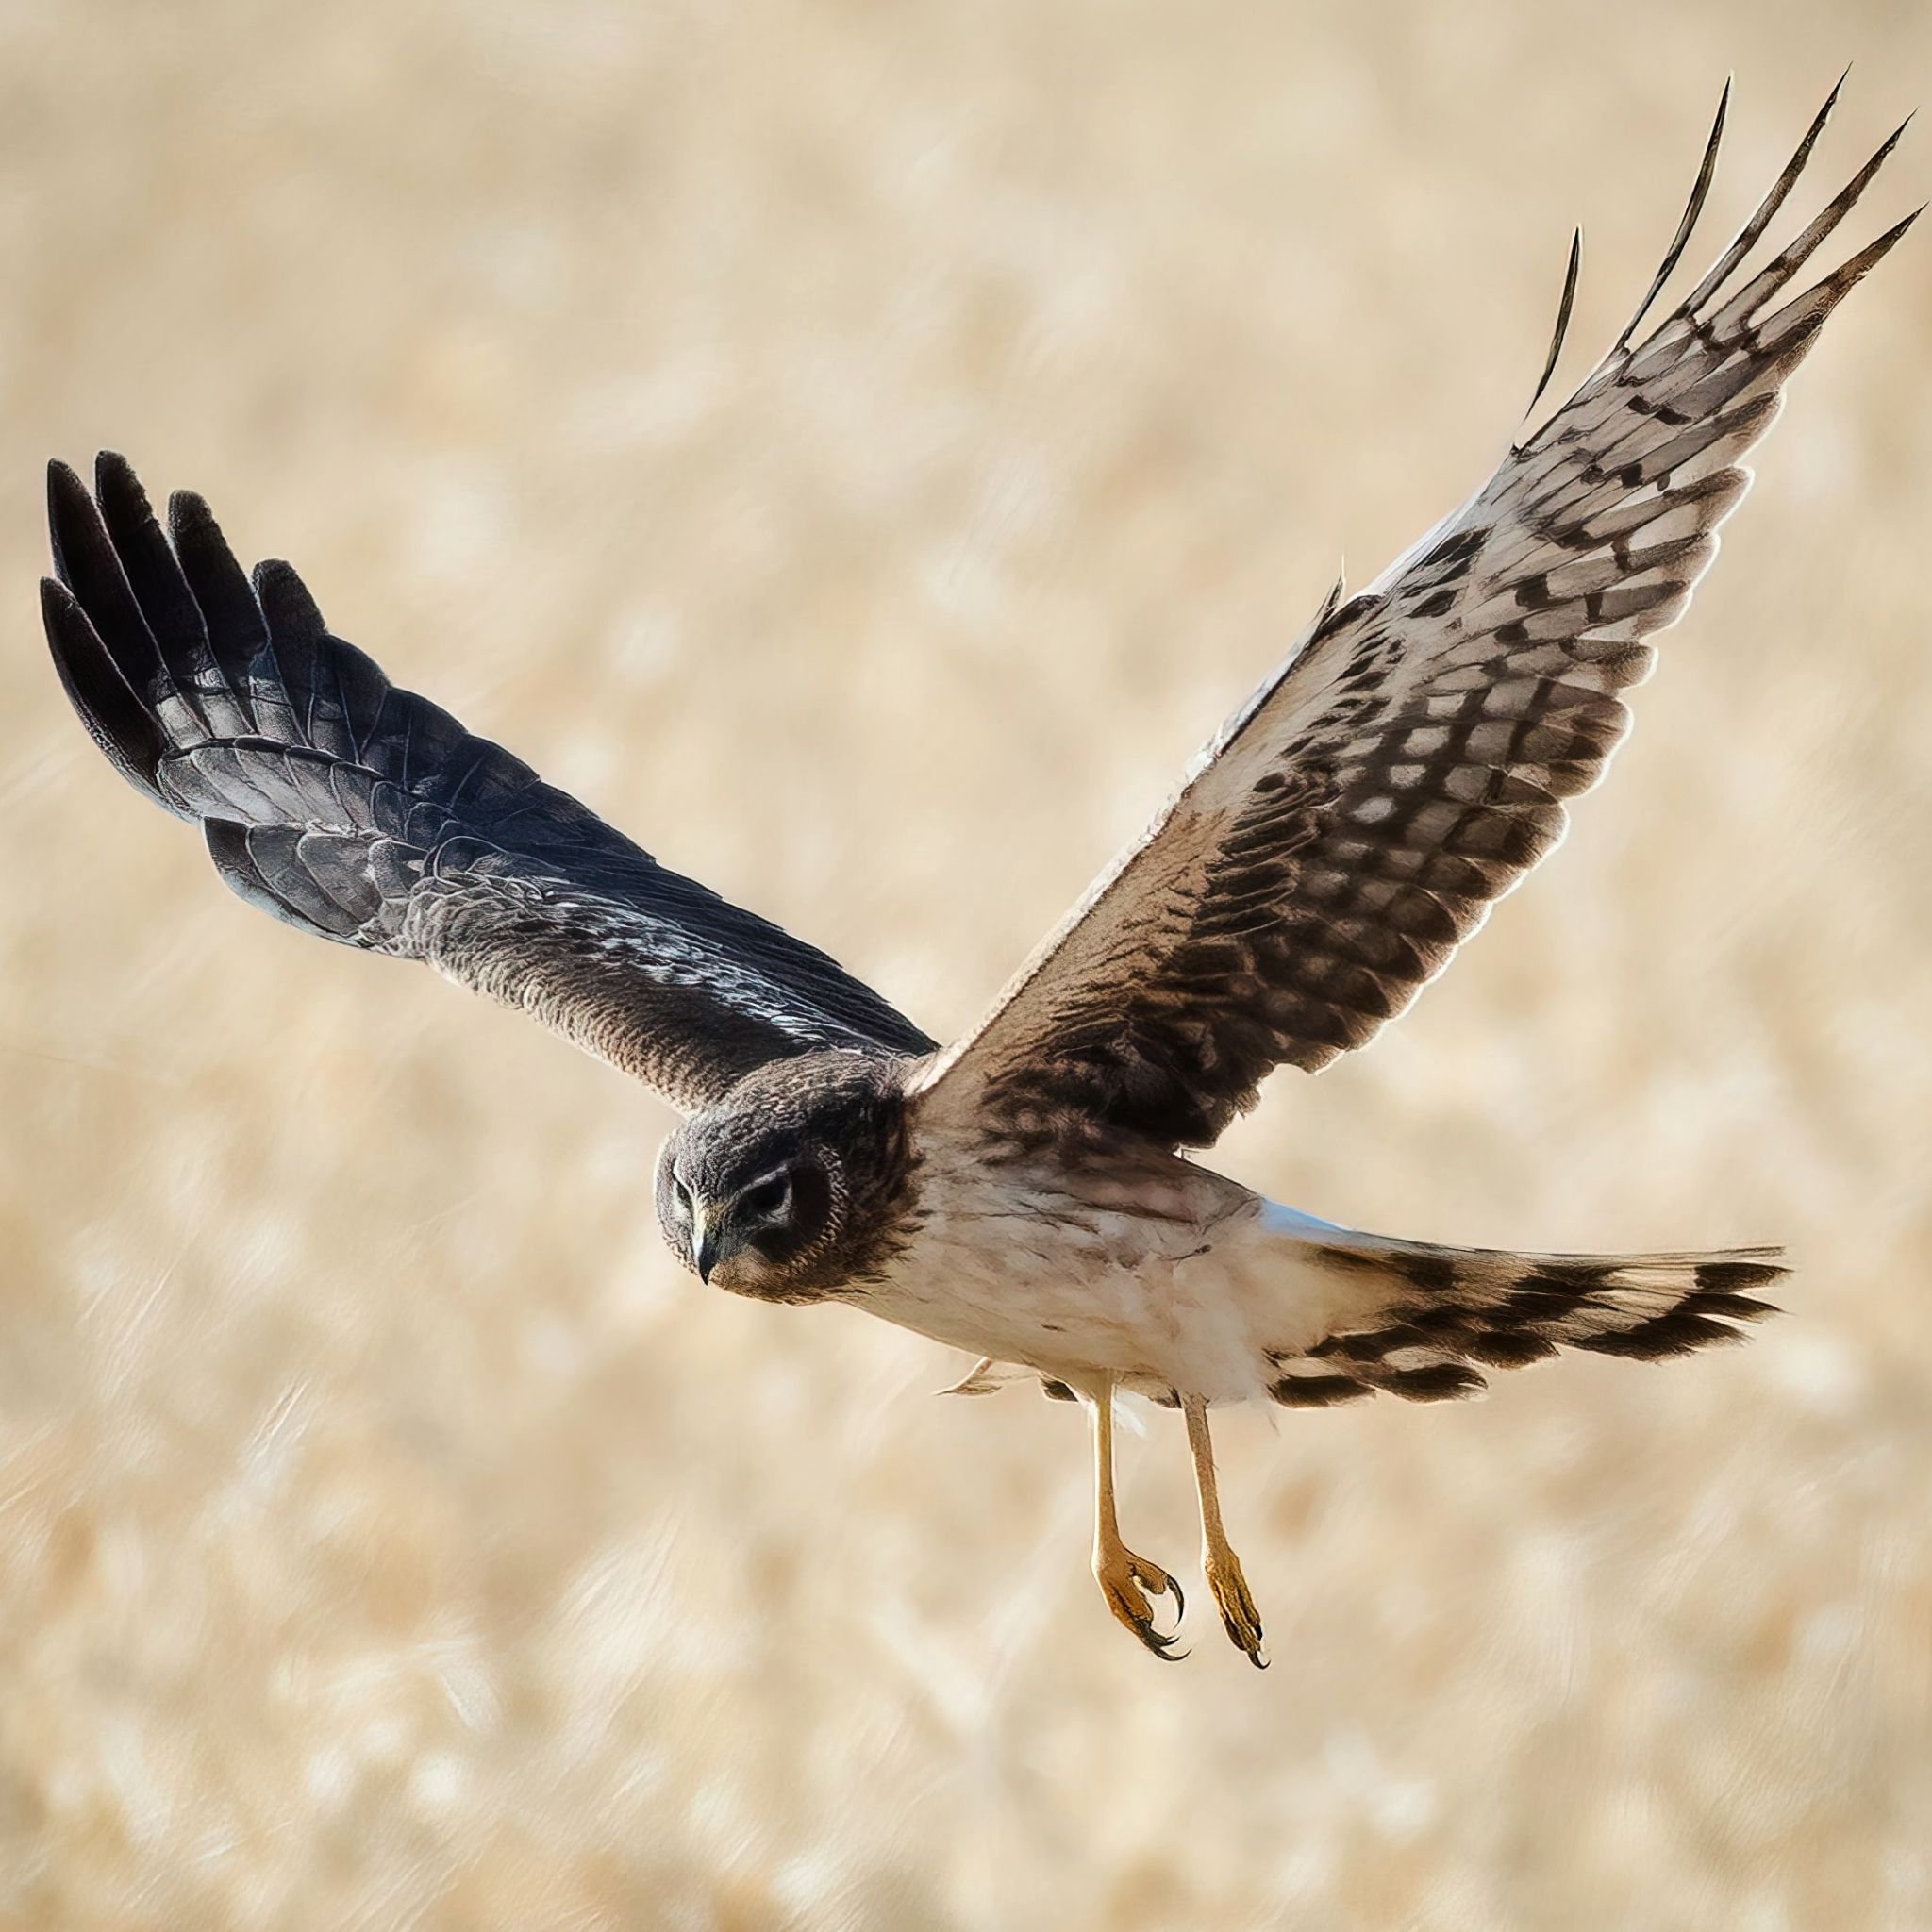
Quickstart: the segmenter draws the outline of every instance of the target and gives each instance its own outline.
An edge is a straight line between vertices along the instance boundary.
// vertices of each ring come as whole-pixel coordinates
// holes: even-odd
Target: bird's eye
[[[759,1183],[740,1197],[740,1207],[748,1215],[761,1219],[774,1217],[784,1209],[791,1193],[790,1176],[778,1174]]]
[[[688,1190],[681,1180],[673,1176],[672,1185],[673,1207],[680,1220],[690,1221],[691,1213],[691,1200]]]

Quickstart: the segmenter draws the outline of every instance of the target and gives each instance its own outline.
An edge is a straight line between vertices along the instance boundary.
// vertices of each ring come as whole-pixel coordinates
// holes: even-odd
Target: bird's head
[[[848,1288],[877,1263],[908,1174],[903,1106],[895,1080],[883,1079],[881,1063],[853,1055],[826,1054],[758,1070],[716,1106],[692,1117],[666,1144],[658,1159],[655,1191],[660,1225],[675,1253],[707,1283],[760,1300],[817,1302]]]

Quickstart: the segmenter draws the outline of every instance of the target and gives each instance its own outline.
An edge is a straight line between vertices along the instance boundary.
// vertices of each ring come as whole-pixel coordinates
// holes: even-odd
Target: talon
[[[1186,1599],[1177,1579],[1158,1566],[1122,1549],[1115,1557],[1095,1561],[1094,1572],[1110,1610],[1148,1651],[1164,1661],[1178,1662],[1191,1653],[1173,1649],[1180,1637]],[[1157,1629],[1153,1602],[1172,1593],[1176,1607],[1174,1628],[1164,1635]]]
[[[1184,1592],[1177,1577],[1170,1576],[1166,1579],[1166,1590],[1171,1591],[1175,1601],[1176,1629],[1186,1615],[1186,1601]]]
[[[1144,1559],[1131,1557],[1131,1573],[1136,1582],[1157,1598],[1172,1594],[1175,1602],[1176,1634],[1185,1616],[1186,1607],[1185,1596],[1177,1577]]]
[[[1205,1566],[1208,1581],[1228,1638],[1257,1669],[1267,1669],[1269,1661],[1263,1651],[1264,1634],[1260,1617],[1239,1563],[1230,1551]]]
[[[1178,1642],[1181,1633],[1179,1627],[1164,1636],[1155,1630],[1150,1620],[1133,1626],[1142,1645],[1162,1661],[1176,1662],[1184,1660],[1191,1651],[1174,1651],[1174,1646]]]

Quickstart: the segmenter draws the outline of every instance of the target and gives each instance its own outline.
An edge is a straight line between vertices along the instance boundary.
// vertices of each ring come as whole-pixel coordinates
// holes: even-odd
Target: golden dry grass
[[[1847,56],[1861,61],[1821,175],[1839,177],[1932,82],[1932,13],[1904,7],[1136,6],[993,0],[964,6],[17,4],[0,12],[0,378],[4,383],[0,1040],[0,1924],[25,1927],[1881,1928],[1932,1924],[1932,1061],[1927,1006],[1932,245],[1916,236],[1826,336],[1613,775],[1561,855],[1372,1056],[1274,1087],[1224,1158],[1269,1191],[1369,1226],[1515,1245],[1625,1247],[1789,1238],[1804,1264],[1785,1319],[1742,1351],[1662,1371],[1584,1360],[1506,1380],[1484,1405],[1224,1422],[1227,1497],[1276,1660],[1257,1677],[1205,1626],[1187,1666],[1159,1668],[1108,1623],[1085,1571],[1087,1466],[1079,1416],[1027,1394],[939,1404],[944,1353],[848,1312],[766,1310],[699,1291],[659,1250],[646,1184],[666,1113],[609,1073],[425,974],[305,941],[225,895],[192,840],[114,781],[66,711],[37,640],[41,461],[123,446],[157,485],[205,489],[243,550],[296,558],[338,627],[677,862],[826,943],[940,1031],[965,1022],[1319,601],[1342,545],[1363,579],[1483,474],[1535,371],[1572,219],[1591,229],[1576,341],[1612,334],[1674,223],[1723,72],[1742,84],[1712,233],[1738,218]],[[1126,1447],[1129,1533],[1177,1563],[1193,1539],[1179,1432],[1159,1415]],[[1877,212],[1928,182],[1908,146]]]

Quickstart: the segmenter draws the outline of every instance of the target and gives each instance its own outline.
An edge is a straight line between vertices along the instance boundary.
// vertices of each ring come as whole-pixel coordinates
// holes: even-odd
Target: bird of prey
[[[272,559],[244,574],[199,496],[174,495],[164,531],[125,460],[103,454],[92,487],[54,464],[44,621],[64,689],[103,754],[132,784],[201,830],[217,872],[239,895],[319,938],[429,965],[545,1023],[686,1112],[656,1165],[656,1207],[672,1250],[704,1283],[768,1302],[848,1304],[982,1358],[962,1391],[1025,1374],[1090,1407],[1097,1481],[1092,1568],[1112,1612],[1158,1656],[1173,1657],[1184,1604],[1175,1579],[1124,1544],[1116,1520],[1110,1446],[1117,1391],[1180,1409],[1197,1476],[1207,1584],[1233,1643],[1264,1664],[1263,1627],[1219,1510],[1208,1411],[1255,1398],[1316,1408],[1382,1392],[1418,1402],[1462,1396],[1561,1347],[1652,1361],[1734,1339],[1769,1307],[1754,1292],[1784,1272],[1776,1248],[1591,1257],[1467,1250],[1344,1228],[1278,1205],[1196,1161],[1281,1064],[1314,1072],[1376,1036],[1563,833],[1566,801],[1593,785],[1629,722],[1622,694],[1652,670],[1652,637],[1678,620],[1750,478],[1740,460],[1777,416],[1785,385],[1842,298],[1901,238],[1909,218],[1807,287],[1799,271],[1861,196],[1896,133],[1818,217],[1753,275],[1742,266],[1794,187],[1837,96],[1836,88],[1766,197],[1688,296],[1640,334],[1694,228],[1717,159],[1723,104],[1681,224],[1647,296],[1605,359],[1467,501],[1354,598],[1334,592],[1276,669],[1198,758],[1179,791],[964,1035],[944,1047],[825,955],[676,873],[332,633],[294,569]],[[1576,276],[1575,247],[1540,396],[1557,362]]]

